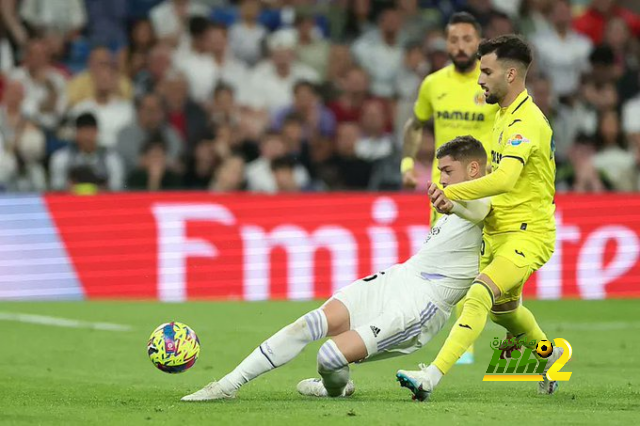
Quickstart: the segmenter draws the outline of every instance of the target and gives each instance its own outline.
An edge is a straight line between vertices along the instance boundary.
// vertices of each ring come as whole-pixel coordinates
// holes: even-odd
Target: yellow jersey
[[[555,232],[554,204],[555,188],[555,146],[552,129],[547,119],[531,98],[525,89],[509,107],[500,109],[496,116],[493,131],[491,151],[492,170],[497,170],[502,159],[507,157],[514,158],[522,162],[524,167],[513,189],[509,192],[492,197],[492,210],[485,220],[484,232],[488,235],[516,231],[525,231],[535,233],[546,234]]]
[[[426,77],[421,85],[418,97],[414,106],[414,114],[421,121],[426,121],[434,117],[435,145],[436,150],[444,144],[458,136],[471,135],[483,143],[489,156],[491,138],[495,115],[500,107],[496,105],[490,105],[486,103],[483,90],[477,83],[480,72],[479,62],[472,72],[465,74],[458,73],[453,64],[446,67]],[[437,167],[437,160],[434,156],[432,176],[432,181],[439,184],[440,172]]]

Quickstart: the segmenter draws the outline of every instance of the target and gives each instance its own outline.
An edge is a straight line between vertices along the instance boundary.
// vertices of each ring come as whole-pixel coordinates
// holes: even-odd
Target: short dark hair
[[[495,38],[483,41],[480,44],[478,52],[479,57],[493,53],[495,53],[499,60],[512,60],[520,63],[528,68],[533,59],[532,49],[524,39],[516,35],[504,35]]]
[[[296,161],[291,155],[286,155],[281,157],[276,158],[271,161],[271,170],[274,171],[284,169],[288,169],[293,171],[296,165]]]
[[[75,125],[76,129],[90,127],[95,128],[99,127],[98,126],[97,120],[94,114],[90,113],[83,113],[78,116],[75,121]]]
[[[602,45],[595,48],[590,54],[589,60],[592,65],[610,65],[614,64],[615,60],[615,55],[613,51],[608,45]]]
[[[317,89],[315,85],[311,82],[306,80],[298,80],[294,85],[293,89],[293,93],[296,94],[301,88],[305,88],[305,87],[312,91],[315,94],[317,94]]]
[[[150,137],[141,148],[141,154],[146,154],[152,150],[156,148],[161,148],[166,154],[167,150],[167,146],[161,134],[155,134]]]
[[[466,135],[464,136],[459,136],[441,146],[436,153],[436,158],[440,159],[447,156],[451,156],[454,161],[469,162],[467,161],[478,160],[482,164],[486,164],[487,160],[487,155],[484,147],[480,141],[470,135]]]
[[[189,21],[189,33],[192,38],[196,38],[205,34],[212,26],[212,22],[208,19],[204,17],[200,16],[193,16]]]
[[[214,97],[216,97],[222,92],[227,91],[231,93],[231,95],[235,95],[235,91],[234,88],[230,85],[224,82],[220,82],[222,83],[217,84],[214,90]]]
[[[475,29],[479,36],[480,36],[482,32],[482,28],[480,24],[474,16],[467,12],[457,12],[452,15],[448,22],[446,29],[446,33],[451,25],[464,23],[472,25]]]

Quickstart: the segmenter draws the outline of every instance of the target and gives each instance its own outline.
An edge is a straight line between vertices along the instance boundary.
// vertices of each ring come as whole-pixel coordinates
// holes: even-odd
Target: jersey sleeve
[[[537,149],[537,145],[540,143],[538,132],[531,128],[527,128],[526,123],[519,119],[514,119],[511,125],[504,130],[504,139],[505,147],[502,153],[502,158],[514,158],[520,160],[524,166],[529,159],[530,155]]]
[[[453,201],[453,206],[452,213],[472,223],[477,224],[483,221],[490,211],[491,207],[491,203],[490,198],[483,198],[483,199],[467,201]]]
[[[414,105],[414,115],[421,121],[426,121],[430,119],[433,114],[433,109],[431,101],[431,79],[428,77],[423,80],[420,87],[418,97]]]

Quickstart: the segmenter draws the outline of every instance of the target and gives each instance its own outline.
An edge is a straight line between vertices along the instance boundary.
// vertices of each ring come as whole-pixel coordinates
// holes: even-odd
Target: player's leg
[[[306,345],[330,335],[341,333],[349,329],[349,313],[346,307],[338,300],[331,300],[321,308],[311,311],[294,322],[286,326],[262,343],[231,372],[217,382],[212,382],[204,388],[183,398],[184,401],[199,401],[217,399],[232,398],[241,386],[263,374],[287,363],[299,355]]]
[[[506,259],[502,260],[497,256],[483,271],[476,279],[467,293],[462,314],[456,322],[434,362],[422,371],[405,371],[416,385],[411,389],[415,396],[426,399],[433,389],[473,342],[477,339],[484,328],[487,319],[495,300],[499,300],[503,293],[522,284],[531,273],[531,267],[520,267]]]
[[[474,363],[474,345],[472,344],[463,355],[455,364],[462,365],[468,365]],[[464,305],[464,299],[457,303],[455,309],[455,313],[457,319],[461,316]]]

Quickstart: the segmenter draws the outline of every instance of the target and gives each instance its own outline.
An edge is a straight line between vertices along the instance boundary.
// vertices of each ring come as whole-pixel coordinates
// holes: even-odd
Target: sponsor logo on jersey
[[[492,163],[497,164],[499,164],[501,160],[503,155],[493,150],[491,152],[492,159]]]
[[[520,145],[524,143],[529,143],[530,141],[522,135],[520,134],[516,134],[507,141],[507,145],[510,145],[515,147]]]
[[[476,105],[480,106],[484,106],[486,103],[486,99],[483,91],[478,91],[474,96],[474,101]]]
[[[473,112],[465,111],[437,111],[436,118],[444,120],[454,120],[467,121],[480,122],[485,121],[485,115],[482,113]]]

